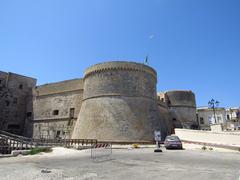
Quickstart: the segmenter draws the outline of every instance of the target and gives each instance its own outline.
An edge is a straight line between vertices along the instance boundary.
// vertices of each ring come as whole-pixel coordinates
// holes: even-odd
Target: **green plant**
[[[210,146],[209,150],[213,150],[212,146],[211,148]]]
[[[140,148],[139,145],[140,144],[132,144],[132,148],[136,148],[134,149]]]
[[[208,147],[204,146],[200,149],[205,150],[207,150],[207,148]]]
[[[48,147],[38,147],[31,149],[29,153],[29,155],[33,155],[37,154],[41,152],[43,152],[47,153],[52,152],[52,148]]]

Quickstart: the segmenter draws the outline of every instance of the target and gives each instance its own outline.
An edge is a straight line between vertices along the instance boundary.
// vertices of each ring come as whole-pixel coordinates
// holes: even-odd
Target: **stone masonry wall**
[[[99,140],[117,140],[121,141],[146,140],[153,140],[153,136],[154,130],[162,130],[163,133],[166,128],[160,125],[160,112],[157,105],[156,86],[156,72],[151,68],[142,64],[126,62],[109,62],[95,65],[86,70],[84,81],[84,90],[82,107],[74,130],[72,138],[95,138]]]
[[[36,79],[31,78],[16,74],[10,73],[0,72],[0,125],[0,129],[3,130],[20,135],[31,136],[31,133],[26,133],[32,131],[27,128],[31,128],[28,123],[32,122],[32,110],[30,106],[28,106],[32,101],[32,90],[34,86],[35,88],[36,83]]]
[[[77,79],[73,80],[65,81],[62,82],[49,84],[40,86],[36,88],[35,92],[36,96],[33,102],[34,112],[34,131],[33,138],[46,138],[50,139],[61,138],[70,138],[73,130],[74,125],[80,111],[82,102],[82,96],[83,92],[82,85],[83,82],[82,79]]]
[[[183,91],[177,90],[173,91],[167,91],[165,94],[165,101],[167,104],[171,112],[173,117],[173,121],[174,127],[181,128],[188,128],[186,129],[195,128],[199,128],[197,127],[198,125],[196,115],[196,102],[194,93],[191,91],[187,91],[181,90]]]

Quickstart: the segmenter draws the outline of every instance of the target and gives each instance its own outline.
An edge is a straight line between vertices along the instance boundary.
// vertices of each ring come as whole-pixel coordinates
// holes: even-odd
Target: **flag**
[[[148,64],[148,54],[145,59],[145,64],[149,65]]]

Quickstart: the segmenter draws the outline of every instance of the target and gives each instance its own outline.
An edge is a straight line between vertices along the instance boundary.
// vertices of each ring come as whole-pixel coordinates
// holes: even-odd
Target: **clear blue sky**
[[[143,62],[146,55],[149,54],[149,64],[158,71],[158,91],[177,89],[187,89],[195,92],[198,106],[207,105],[208,100],[212,98],[219,100],[222,106],[240,106],[240,85],[239,81],[240,55],[240,0],[112,0],[0,0],[0,70],[13,72],[37,78],[39,84],[59,81],[83,76],[84,69],[96,63],[112,60],[127,60],[139,62]]]

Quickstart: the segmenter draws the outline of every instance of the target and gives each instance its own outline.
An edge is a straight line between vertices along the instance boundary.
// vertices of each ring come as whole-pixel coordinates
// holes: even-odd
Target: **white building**
[[[226,115],[227,121],[238,121],[239,118],[240,120],[240,107],[232,107],[234,108],[230,108],[226,109]]]
[[[230,108],[226,109],[226,120],[227,118],[226,129],[229,130],[240,130],[240,107],[233,107],[235,108]]]
[[[208,107],[201,107],[197,108],[197,117],[200,129],[205,130],[211,130],[211,125],[220,124],[222,124],[226,123],[226,112],[225,108],[215,108],[215,114],[213,109]]]

